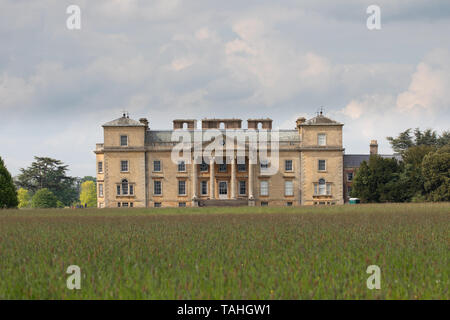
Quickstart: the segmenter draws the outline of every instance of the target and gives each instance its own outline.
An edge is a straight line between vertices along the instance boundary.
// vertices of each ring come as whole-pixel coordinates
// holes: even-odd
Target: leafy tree
[[[427,194],[427,199],[433,201],[450,201],[450,146],[444,146],[436,151],[425,156],[422,163],[422,171],[424,182],[424,187]]]
[[[383,158],[377,155],[372,155],[368,162],[363,161],[354,179],[352,189],[351,196],[358,197],[364,202],[395,202],[404,201],[405,196],[402,190],[406,181],[401,175],[402,169],[402,165],[398,163],[396,159],[388,158]]]
[[[392,149],[396,152],[400,153],[405,150],[414,145],[413,139],[411,135],[411,129],[408,129],[403,132],[401,132],[397,138],[389,137],[387,137],[387,139],[391,145]]]
[[[18,204],[17,193],[16,189],[11,176],[6,167],[2,158],[0,156],[0,208],[16,208]]]
[[[438,147],[440,148],[447,145],[447,146],[450,145],[450,131],[444,131],[440,136],[438,139],[437,144]]]
[[[438,148],[446,145],[450,145],[450,131],[444,131],[439,137],[434,130],[427,129],[422,132],[419,128],[415,128],[412,136],[410,131],[413,129],[408,129],[401,133],[395,138],[391,137],[387,137],[387,139],[391,145],[392,148],[395,152],[403,154],[405,151],[414,146],[432,146]]]
[[[81,184],[81,186],[80,201],[82,205],[87,204],[88,207],[96,207],[97,205],[97,199],[96,184],[92,181],[86,181]]]
[[[44,188],[37,191],[32,198],[31,203],[32,207],[35,208],[56,208],[57,206],[57,201],[58,201],[56,197],[49,189],[45,188]]]
[[[18,191],[18,197],[19,203],[18,207],[21,208],[26,208],[30,207],[31,203],[31,197],[29,191],[23,188],[20,188]]]
[[[68,169],[68,166],[63,164],[61,161],[46,157],[35,157],[35,161],[26,169],[22,168],[21,173],[17,178],[17,183],[19,186],[28,190],[34,194],[36,192],[40,189],[45,188],[49,189],[64,205],[69,205],[78,198],[78,193],[76,187],[75,178],[67,176],[66,173]]]
[[[401,175],[401,179],[404,183],[402,191],[405,195],[408,200],[412,200],[413,198],[417,201],[418,200],[423,200],[425,193],[424,185],[424,181],[422,173],[422,162],[425,156],[430,153],[436,150],[435,146],[423,145],[414,146],[404,151],[403,156],[403,161],[404,169]]]

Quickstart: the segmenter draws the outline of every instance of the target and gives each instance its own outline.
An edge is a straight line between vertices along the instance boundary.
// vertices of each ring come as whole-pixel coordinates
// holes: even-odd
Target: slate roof
[[[306,122],[301,125],[343,125],[343,124],[331,119],[326,117],[321,114],[320,114],[315,117],[306,121]]]
[[[170,143],[173,130],[148,130],[147,133],[147,137],[146,141],[151,144],[156,143]],[[279,130],[279,141],[294,142],[300,142],[300,137],[297,130]],[[193,130],[186,131],[193,136]],[[241,130],[245,132],[248,129],[236,129]],[[270,141],[270,136],[268,133],[268,141]],[[220,130],[225,133],[226,130]],[[234,129],[227,129],[232,130]],[[271,131],[267,130],[269,132]]]
[[[350,168],[351,167],[359,167],[362,162],[364,161],[368,161],[371,155],[367,154],[345,154],[344,157],[344,167]],[[383,154],[378,155],[384,158],[394,158],[399,161],[403,160],[400,154],[393,154],[389,155]]]
[[[122,117],[111,121],[104,124],[103,127],[112,127],[116,126],[121,127],[127,127],[134,126],[132,127],[141,126],[145,126],[144,124],[140,122],[129,118],[125,116],[122,116]]]

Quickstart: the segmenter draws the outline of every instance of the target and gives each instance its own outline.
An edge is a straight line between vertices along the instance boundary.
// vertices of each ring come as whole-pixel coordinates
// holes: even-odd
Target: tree
[[[438,139],[437,144],[438,147],[440,148],[447,145],[447,146],[450,145],[450,131],[444,131],[440,136]]]
[[[67,176],[66,173],[68,169],[68,166],[63,164],[61,161],[46,157],[35,157],[35,161],[26,169],[22,168],[21,173],[17,178],[17,183],[19,186],[28,190],[34,194],[40,189],[45,188],[49,189],[64,205],[69,205],[78,198],[78,193],[76,187],[75,178]]]
[[[414,145],[411,134],[410,135],[411,129],[408,129],[403,132],[401,132],[397,138],[389,137],[387,137],[387,139],[391,145],[392,149],[396,152],[400,153],[405,150]]]
[[[395,152],[403,154],[405,151],[414,146],[430,146],[438,148],[442,147],[446,145],[450,145],[450,131],[443,131],[439,137],[433,129],[427,129],[422,132],[418,127],[414,131],[413,136],[411,134],[412,129],[408,129],[401,133],[395,138],[391,137],[387,137],[387,139],[391,145],[392,148]]]
[[[26,208],[30,207],[31,203],[31,197],[29,191],[23,188],[20,188],[18,191],[18,197],[19,203],[18,207],[21,208]]]
[[[404,183],[404,187],[403,191],[408,200],[416,199],[424,199],[425,192],[424,185],[424,181],[422,173],[422,162],[425,156],[430,153],[435,151],[437,149],[433,146],[425,145],[421,145],[417,146],[414,146],[404,151],[403,156],[404,171],[401,174],[401,178]]]
[[[424,181],[424,186],[427,199],[433,201],[450,201],[450,146],[444,146],[436,151],[425,156],[422,163],[422,173]]]
[[[96,186],[94,182],[92,181],[86,181],[81,184],[81,186],[80,201],[82,205],[87,204],[88,207],[96,207],[97,205],[97,197]]]
[[[0,156],[0,208],[16,208],[18,204],[17,193],[16,189],[11,176],[6,167],[2,158]]]
[[[354,179],[352,189],[351,196],[358,197],[364,202],[394,202],[405,201],[405,196],[402,190],[404,187],[405,181],[401,178],[402,165],[398,163],[396,159],[390,158],[383,158],[377,155],[372,155],[369,160],[369,162],[363,161]]]
[[[57,206],[57,201],[58,201],[56,197],[49,189],[45,188],[44,188],[37,191],[32,198],[31,204],[33,208],[56,208]]]

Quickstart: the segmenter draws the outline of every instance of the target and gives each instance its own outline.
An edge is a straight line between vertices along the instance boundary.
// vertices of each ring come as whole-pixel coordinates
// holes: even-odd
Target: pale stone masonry
[[[261,167],[261,163],[251,164],[246,156],[246,165],[236,163],[236,155],[228,159],[227,165],[219,164],[212,156],[207,163],[174,163],[171,158],[171,153],[175,144],[171,139],[174,130],[185,130],[192,133],[197,130],[217,129],[222,131],[231,130],[272,130],[272,119],[248,119],[246,129],[242,129],[242,119],[202,119],[201,124],[202,129],[197,129],[197,121],[193,119],[173,119],[173,130],[151,130],[148,119],[132,120],[126,115],[103,125],[104,133],[104,142],[96,147],[98,207],[154,207],[220,205],[292,206],[309,205],[331,205],[344,203],[344,152],[342,134],[343,124],[330,119],[320,113],[312,119],[298,118],[294,130],[279,130],[279,169],[274,175],[267,175]]]

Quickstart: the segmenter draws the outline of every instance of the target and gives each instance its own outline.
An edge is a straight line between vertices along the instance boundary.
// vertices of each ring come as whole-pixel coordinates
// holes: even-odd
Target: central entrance
[[[226,181],[219,181],[218,189],[219,193],[219,199],[228,199],[228,182]]]

